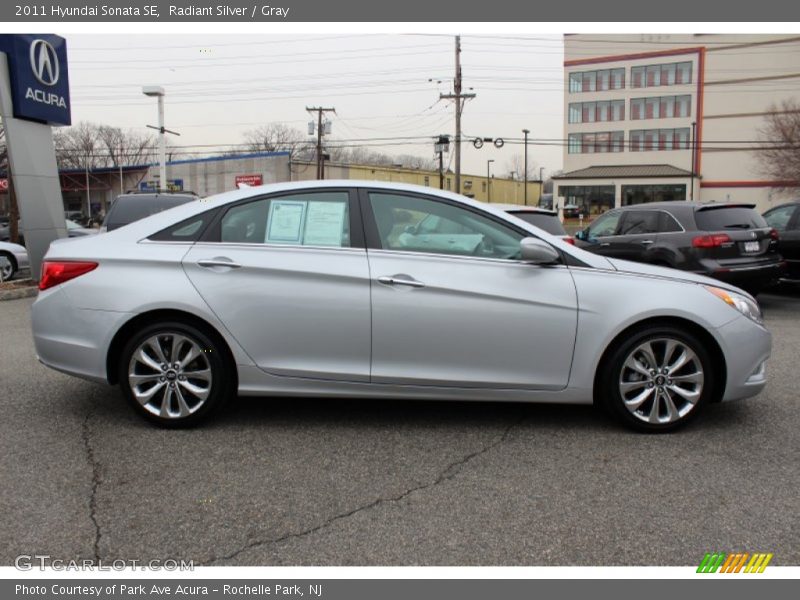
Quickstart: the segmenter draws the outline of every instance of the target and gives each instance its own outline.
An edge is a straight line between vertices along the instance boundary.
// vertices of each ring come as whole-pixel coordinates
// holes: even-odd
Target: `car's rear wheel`
[[[599,390],[606,407],[627,426],[640,431],[661,432],[673,430],[687,423],[702,409],[713,392],[715,382],[711,359],[700,340],[686,330],[669,326],[652,326],[635,331],[615,349],[606,363]]]
[[[9,253],[5,252],[0,252],[0,257],[6,258],[8,264],[4,264],[0,267],[0,271],[2,274],[2,281],[6,281],[11,279],[15,274],[17,270],[17,264],[15,259],[13,255]]]
[[[153,422],[166,427],[192,426],[207,417],[235,392],[223,349],[212,335],[192,325],[176,321],[151,324],[144,328],[128,342],[122,352],[119,367],[119,379],[124,395],[138,413]]]

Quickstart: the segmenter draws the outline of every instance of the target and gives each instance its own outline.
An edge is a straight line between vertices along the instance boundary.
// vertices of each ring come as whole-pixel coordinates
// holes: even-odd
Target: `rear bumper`
[[[725,356],[727,376],[723,401],[737,400],[751,397],[760,393],[766,385],[766,363],[771,353],[772,337],[768,330],[745,317],[742,316],[718,329],[721,340],[722,349]]]
[[[31,313],[33,337],[37,357],[44,365],[59,371],[96,382],[108,383],[106,364],[107,352],[114,332],[133,315],[129,313],[81,309],[75,308],[61,288],[58,287],[41,292],[32,306]]]
[[[696,271],[700,274],[740,287],[762,287],[780,278],[785,271],[787,264],[783,261],[774,261],[767,263],[745,264],[728,266],[717,263],[704,264],[705,270]]]

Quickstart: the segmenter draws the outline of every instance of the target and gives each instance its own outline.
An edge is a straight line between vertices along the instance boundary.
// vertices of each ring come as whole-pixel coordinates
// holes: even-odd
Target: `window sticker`
[[[328,246],[334,246],[341,247],[343,242],[344,221],[346,214],[346,202],[339,202],[308,201],[303,245]]]
[[[267,234],[265,243],[299,244],[302,242],[302,235],[307,203],[301,201],[275,200],[270,203]]]

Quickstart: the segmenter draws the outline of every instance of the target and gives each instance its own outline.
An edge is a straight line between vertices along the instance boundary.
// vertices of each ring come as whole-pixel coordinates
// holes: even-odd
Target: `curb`
[[[38,293],[38,287],[34,285],[33,286],[13,289],[0,290],[0,301],[22,299],[36,296]]]

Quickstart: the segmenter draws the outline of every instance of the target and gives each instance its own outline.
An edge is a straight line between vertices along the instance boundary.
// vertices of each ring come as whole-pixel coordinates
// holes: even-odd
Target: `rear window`
[[[131,223],[157,213],[194,200],[194,196],[165,195],[161,196],[134,196],[119,196],[109,210],[106,221],[106,225],[118,225]]]
[[[517,212],[511,212],[510,214],[551,234],[560,236],[567,235],[563,226],[556,215],[551,215],[529,211],[521,211]]]
[[[727,208],[723,207],[706,210],[700,210],[695,212],[695,217],[698,229],[708,231],[714,231],[730,229],[748,229],[765,228],[769,226],[761,215],[753,209],[744,207],[733,207]]]

